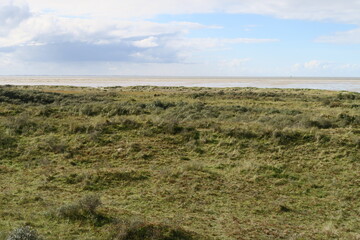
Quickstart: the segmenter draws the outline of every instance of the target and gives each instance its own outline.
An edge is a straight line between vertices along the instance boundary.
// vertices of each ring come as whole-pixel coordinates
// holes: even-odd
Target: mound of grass
[[[76,221],[87,222],[95,226],[99,227],[112,222],[112,219],[101,213],[97,210],[102,204],[98,195],[87,195],[75,202],[63,205],[55,210],[51,215],[59,219],[64,219],[69,220],[74,222]]]
[[[143,181],[148,179],[149,177],[149,173],[145,172],[131,171],[115,171],[111,170],[113,171],[99,171],[93,174],[87,175],[84,180],[85,181],[84,190],[99,190],[105,188],[112,187],[116,186],[116,184],[124,183],[128,184],[134,182]]]
[[[116,240],[198,240],[205,239],[197,234],[190,232],[184,230],[180,228],[177,228],[161,224],[157,224],[144,222],[133,222],[131,223],[123,223],[118,225],[114,227],[114,233],[111,239]]]

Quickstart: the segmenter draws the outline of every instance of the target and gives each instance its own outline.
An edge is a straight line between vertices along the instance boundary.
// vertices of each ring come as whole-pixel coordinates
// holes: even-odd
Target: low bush
[[[117,225],[113,231],[114,233],[110,239],[117,240],[199,240],[203,238],[195,234],[176,227],[172,227],[167,225],[150,223],[142,222],[135,222],[130,224],[128,223],[124,223]]]
[[[31,103],[40,104],[49,104],[53,103],[57,100],[61,99],[61,98],[60,94],[54,93],[47,93],[36,91],[35,91],[14,90],[10,89],[0,88],[0,102],[5,102],[15,104]]]
[[[165,121],[159,124],[157,127],[159,131],[159,132],[167,134],[172,134],[174,135],[179,133],[183,131],[184,129],[184,127],[180,126],[179,122],[175,121]]]
[[[154,101],[153,104],[155,107],[161,108],[165,110],[171,107],[177,106],[175,105],[177,104],[170,102],[166,102],[158,100],[156,101]]]
[[[32,121],[30,114],[26,113],[22,113],[18,115],[13,117],[8,118],[6,122],[5,121],[4,126],[8,129],[14,134],[29,134],[37,129],[38,125],[33,119]]]
[[[339,121],[341,126],[345,127],[350,125],[352,126],[356,126],[360,125],[360,116],[358,115],[351,115],[344,113],[342,113],[338,115],[338,121]]]
[[[62,139],[55,135],[50,135],[40,140],[37,145],[38,149],[40,150],[57,153],[64,153],[68,148],[68,143]]]
[[[93,218],[97,216],[97,211],[96,213],[97,208],[101,205],[101,201],[99,196],[95,195],[89,195],[82,198],[78,201],[74,203],[67,204],[60,207],[56,210],[56,216],[63,219],[76,220],[82,220],[90,218]]]
[[[111,187],[116,183],[118,184],[122,182],[124,183],[128,183],[146,180],[147,179],[149,178],[149,173],[147,172],[133,171],[135,170],[129,171],[113,170],[115,171],[99,171],[95,173],[86,175],[84,178],[84,190],[89,190],[94,191],[103,189]]]
[[[327,129],[334,128],[338,127],[337,124],[330,120],[329,119],[319,118],[320,119],[312,120],[306,120],[304,123],[305,127],[310,128],[314,127],[320,129]]]
[[[248,129],[240,128],[232,128],[234,129],[229,129],[225,130],[225,134],[228,136],[233,137],[239,139],[250,139],[259,137],[260,136],[253,131]]]
[[[75,114],[87,116],[97,116],[99,115],[109,117],[115,116],[134,115],[146,114],[147,113],[146,109],[147,105],[145,104],[141,104],[134,102],[129,101],[127,102],[114,103],[110,102],[102,102],[90,103],[82,104],[78,106],[72,108],[71,111],[75,113]]]
[[[42,239],[39,235],[36,230],[29,226],[22,226],[24,227],[20,227],[12,231],[6,239],[7,240],[42,240]]]
[[[296,144],[301,144],[305,143],[312,142],[317,139],[312,135],[308,133],[295,130],[285,130],[281,131],[279,130],[275,130],[273,133],[273,138],[277,143],[281,145]]]
[[[128,130],[137,129],[141,127],[143,125],[138,122],[134,120],[128,119],[122,119],[124,120],[120,121],[121,127],[124,130]]]
[[[16,143],[16,138],[13,137],[8,134],[2,129],[0,129],[0,149],[4,149],[8,148],[15,147]]]

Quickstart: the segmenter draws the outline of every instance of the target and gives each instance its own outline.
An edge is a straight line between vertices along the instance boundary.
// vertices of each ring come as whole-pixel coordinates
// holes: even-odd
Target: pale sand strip
[[[51,85],[72,86],[95,87],[128,86],[142,86],[146,85],[157,86],[174,86],[197,87],[248,87],[271,88],[302,88],[351,91],[360,92],[360,78],[259,78],[235,78],[213,77],[209,78],[203,77],[127,77],[84,76],[0,76],[0,85],[10,84],[11,85]]]

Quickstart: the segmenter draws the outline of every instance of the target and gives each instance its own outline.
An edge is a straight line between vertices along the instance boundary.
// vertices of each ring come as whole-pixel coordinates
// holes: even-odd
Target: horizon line
[[[110,77],[129,78],[127,77],[136,78],[203,78],[214,79],[218,78],[225,79],[232,79],[241,78],[256,79],[260,78],[267,79],[276,79],[274,78],[283,79],[302,79],[306,78],[311,79],[322,79],[326,78],[331,79],[360,79],[360,76],[355,77],[351,76],[294,76],[219,76],[208,76],[204,75],[202,76],[198,75],[194,76],[190,75],[183,76],[171,75],[96,75],[92,74],[88,75],[77,74],[71,75],[73,74],[56,74],[52,75],[46,74],[40,74],[18,75],[1,75],[0,73],[0,77]]]

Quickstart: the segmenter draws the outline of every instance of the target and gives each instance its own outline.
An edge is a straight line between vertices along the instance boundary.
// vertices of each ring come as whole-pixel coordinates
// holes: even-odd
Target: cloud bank
[[[254,14],[269,15],[281,18],[311,20],[326,20],[339,21],[349,23],[360,24],[360,2],[357,0],[348,0],[344,1],[334,0],[319,0],[315,1],[309,0],[210,0],[157,0],[150,3],[145,0],[125,0],[121,1],[115,0],[110,0],[102,1],[100,5],[97,0],[79,0],[75,1],[65,0],[54,0],[50,1],[44,0],[28,0],[29,5],[36,11],[42,11],[45,9],[51,10],[59,14],[68,15],[77,15],[97,17],[97,16],[123,19],[134,18],[148,18],[162,14],[181,14],[204,13],[222,12],[229,13],[247,13]]]
[[[95,1],[77,1],[71,4],[63,4],[69,1],[53,1],[49,2],[35,1],[29,1],[30,5],[35,7],[39,12],[32,12],[27,4],[18,4],[10,3],[0,5],[0,22],[2,26],[0,34],[0,52],[12,53],[12,57],[27,61],[62,62],[67,61],[71,62],[94,61],[108,61],[156,63],[163,63],[186,62],[185,56],[188,52],[220,47],[233,44],[250,43],[260,43],[276,41],[276,39],[251,39],[247,38],[225,39],[191,39],[185,37],[187,32],[197,29],[214,27],[191,22],[180,22],[158,23],[140,19],[132,20],[102,18],[96,17],[105,11],[111,14],[115,7],[122,10],[116,13],[122,17],[122,13],[130,14],[131,10],[124,10],[125,6],[133,6],[141,3],[136,1],[133,3],[122,1],[119,6],[116,1],[105,1],[100,7],[95,7]],[[70,13],[77,14],[77,17],[61,16],[60,14]],[[79,17],[88,14],[94,17],[83,18]],[[49,10],[44,11],[46,5],[52,12],[48,14]]]
[[[271,16],[284,19],[297,19],[313,21],[329,21],[360,25],[360,2],[356,0],[347,0],[345,5],[344,1],[332,0],[261,0],[257,1],[249,0],[158,0],[150,2],[143,0],[105,0],[100,3],[96,0],[79,0],[75,1],[65,0],[5,0],[0,3],[0,72],[9,66],[24,65],[30,66],[35,63],[44,64],[90,63],[103,63],[110,66],[113,62],[133,64],[193,64],[193,55],[211,50],[231,49],[234,45],[249,44],[263,44],[281,41],[273,38],[236,38],[206,37],[190,38],[188,33],[204,29],[220,28],[217,26],[209,26],[194,22],[170,22],[162,23],[154,22],[151,18],[163,14],[172,15],[176,14],[213,13],[246,14],[255,14]],[[349,31],[336,33],[329,36],[319,36],[316,42],[360,44],[360,28]],[[221,68],[232,66],[232,68],[243,66],[242,56],[238,58],[220,59],[217,64]],[[301,67],[309,70],[314,62],[307,65]]]

